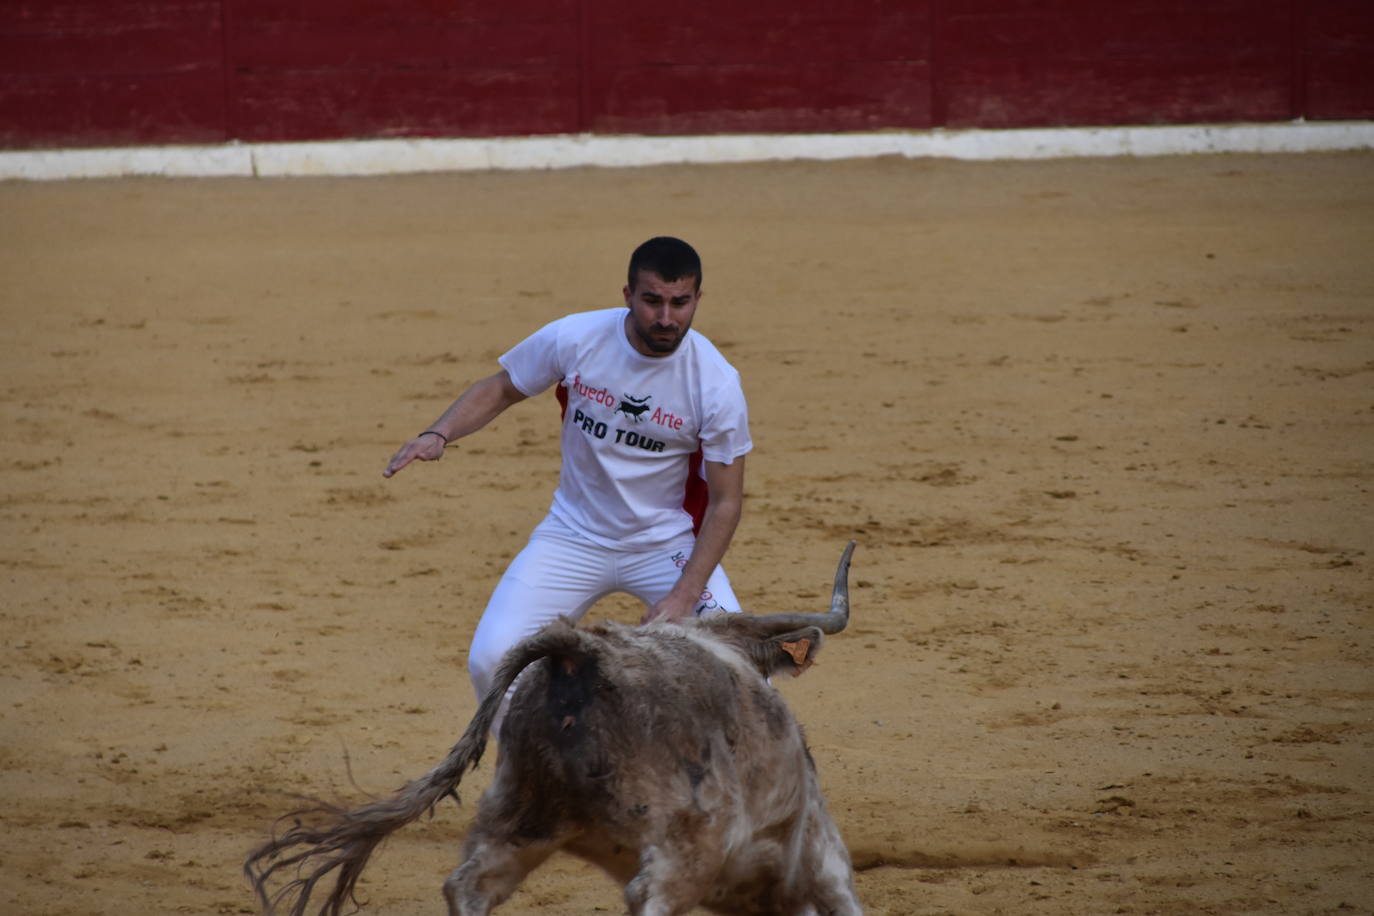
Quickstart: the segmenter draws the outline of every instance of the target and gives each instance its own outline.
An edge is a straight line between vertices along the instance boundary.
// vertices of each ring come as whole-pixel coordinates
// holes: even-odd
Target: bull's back
[[[549,656],[530,668],[519,682],[502,735],[502,759],[521,769],[513,777],[543,797],[553,790],[563,799],[563,817],[580,825],[598,825],[614,843],[631,843],[658,830],[695,831],[701,812],[711,821],[738,822],[722,841],[748,844],[756,831],[789,834],[795,813],[813,778],[797,724],[776,692],[739,654],[670,626],[632,628],[607,623],[582,630],[578,649]]]
[[[589,761],[642,761],[645,756],[698,757],[709,739],[719,738],[730,748],[740,741],[743,713],[754,705],[740,700],[764,682],[743,663],[713,652],[674,626],[632,628],[616,624],[602,624],[579,631],[579,642],[530,666],[519,680],[501,738],[512,750],[565,761],[569,780],[591,778],[596,785],[604,781],[605,769],[589,765]]]

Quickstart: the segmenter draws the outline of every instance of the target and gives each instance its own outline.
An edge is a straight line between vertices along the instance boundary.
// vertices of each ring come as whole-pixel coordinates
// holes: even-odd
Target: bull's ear
[[[756,661],[763,675],[767,678],[781,671],[788,671],[794,676],[798,676],[813,664],[823,638],[822,631],[816,627],[808,627],[774,636],[759,642]]]

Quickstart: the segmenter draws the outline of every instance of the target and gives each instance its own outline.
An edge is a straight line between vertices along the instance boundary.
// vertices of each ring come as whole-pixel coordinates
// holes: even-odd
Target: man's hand
[[[697,606],[700,602],[700,597],[694,595],[689,591],[675,588],[667,595],[647,610],[641,620],[641,624],[658,621],[663,622],[672,622],[693,617]]]
[[[428,461],[439,460],[444,454],[445,440],[438,435],[432,434],[422,434],[404,445],[393,456],[383,472],[383,478],[389,478],[415,460]]]
[[[740,456],[731,465],[707,460],[705,465],[709,494],[709,501],[696,541],[678,580],[668,594],[649,609],[640,622],[681,620],[693,616],[703,600],[702,596],[710,575],[722,558],[737,526],[742,508],[744,469],[744,457]]]
[[[506,370],[502,369],[495,374],[476,382],[455,401],[447,409],[426,431],[403,446],[392,458],[383,472],[384,477],[389,478],[415,460],[432,461],[442,458],[445,447],[483,427],[507,408],[528,397],[514,386]]]

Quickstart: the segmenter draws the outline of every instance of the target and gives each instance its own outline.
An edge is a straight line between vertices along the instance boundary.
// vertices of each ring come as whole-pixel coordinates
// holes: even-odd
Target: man
[[[705,337],[690,329],[701,296],[702,262],[689,244],[671,237],[646,240],[631,256],[624,293],[625,307],[570,315],[545,326],[499,358],[500,371],[474,384],[422,433],[399,449],[382,474],[389,478],[415,460],[438,461],[447,445],[480,429],[507,408],[554,385],[563,406],[561,477],[549,512],[501,578],[478,625],[469,654],[469,671],[479,698],[485,694],[504,651],[562,614],[578,619],[599,599],[617,590],[634,595],[647,605],[643,621],[671,621],[712,610],[739,611],[739,604],[720,565],[743,509],[744,455],[751,449],[746,406],[737,372]]]

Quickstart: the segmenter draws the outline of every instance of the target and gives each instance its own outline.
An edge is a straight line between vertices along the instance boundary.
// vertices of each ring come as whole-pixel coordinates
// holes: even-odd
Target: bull
[[[829,612],[814,614],[722,614],[676,623],[632,627],[610,622],[579,628],[561,619],[509,650],[464,734],[441,763],[391,796],[349,811],[324,803],[286,815],[295,824],[252,852],[243,866],[265,912],[302,916],[318,883],[336,872],[319,914],[335,916],[355,901],[354,888],[371,854],[384,838],[455,794],[463,775],[477,765],[509,691],[509,708],[500,725],[496,769],[464,842],[462,861],[442,887],[450,916],[484,916],[510,896],[525,877],[558,849],[590,861],[621,883],[631,916],[671,916],[699,906],[718,914],[797,916],[853,916],[860,913],[848,851],[825,805],[801,728],[768,678],[785,670],[797,675],[811,665],[823,636],[843,630],[849,618],[848,571],[854,543],[849,542],[838,564]],[[286,880],[274,894],[268,886]]]
[[[651,408],[647,402],[650,398],[638,399],[626,394],[612,413],[623,413],[634,418],[636,422],[642,421],[643,415]]]

